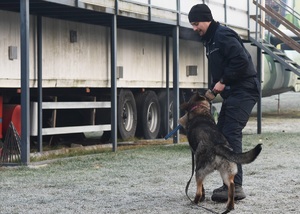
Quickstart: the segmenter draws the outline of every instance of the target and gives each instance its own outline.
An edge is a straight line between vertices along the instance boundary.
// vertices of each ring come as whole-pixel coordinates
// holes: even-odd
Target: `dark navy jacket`
[[[221,26],[218,22],[212,21],[206,33],[202,38],[202,42],[203,41],[206,48],[206,55],[208,59],[208,66],[209,72],[212,76],[212,83],[211,88],[213,88],[216,83],[221,80],[226,86],[232,90],[237,89],[257,88],[256,77],[257,73],[254,67],[251,57],[249,53],[244,46],[241,39],[236,32],[229,28],[224,26]],[[222,97],[225,98],[224,93],[220,93]]]

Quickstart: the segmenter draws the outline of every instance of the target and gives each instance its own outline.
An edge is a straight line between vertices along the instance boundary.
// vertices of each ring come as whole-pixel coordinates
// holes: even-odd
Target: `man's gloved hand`
[[[215,100],[215,98],[217,95],[218,94],[213,91],[209,89],[208,89],[205,94],[205,97],[209,99],[211,102],[214,98]]]

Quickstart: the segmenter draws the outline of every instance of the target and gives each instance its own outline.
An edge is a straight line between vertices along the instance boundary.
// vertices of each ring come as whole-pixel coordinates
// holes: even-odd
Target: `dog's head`
[[[180,106],[181,110],[184,110],[188,113],[193,115],[206,114],[210,114],[210,104],[209,99],[197,92],[193,94],[188,102],[182,103]]]

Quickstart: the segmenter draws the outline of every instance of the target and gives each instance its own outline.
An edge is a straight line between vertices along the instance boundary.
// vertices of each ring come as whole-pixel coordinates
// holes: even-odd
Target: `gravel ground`
[[[262,123],[261,129],[262,133],[269,132],[281,132],[294,133],[300,132],[299,128],[300,126],[300,92],[288,92],[281,94],[263,98],[261,106],[262,110],[262,119],[261,123]],[[246,134],[253,134],[257,133],[257,106],[255,106],[252,111],[252,115],[247,125],[243,131]],[[215,104],[218,111],[220,110],[221,103]]]
[[[116,153],[108,152],[91,155],[68,158],[21,167],[0,167],[0,213],[113,213],[130,213],[135,214],[144,213],[175,214],[190,213],[212,213],[190,203],[184,192],[185,186],[191,174],[191,160],[190,153],[187,143],[181,143],[177,145],[157,145],[124,150],[119,149]],[[297,113],[297,107],[291,117],[271,116],[273,105],[269,100],[264,112],[269,113],[268,117],[263,119],[263,134],[259,135],[255,134],[255,116],[251,120],[245,129],[244,142],[244,150],[248,150],[258,143],[264,144],[262,152],[256,161],[244,167],[244,189],[248,197],[236,203],[235,208],[231,213],[299,213],[300,181],[300,146],[299,139],[300,135],[298,119],[294,118]],[[210,199],[213,189],[221,185],[220,175],[216,172],[207,177],[205,184],[206,192],[206,199],[201,205],[218,213],[224,211],[225,203],[215,203]],[[290,93],[282,96],[293,96],[287,100],[294,100],[297,106],[300,102],[295,101],[300,97],[300,93]],[[195,183],[193,179],[188,194],[193,197],[195,190]],[[285,108],[282,102],[281,111],[283,112]],[[270,100],[275,102],[271,96]],[[292,108],[288,103],[287,107]],[[271,124],[266,121],[273,121]]]
[[[262,99],[262,132],[286,132],[291,133],[296,132],[300,132],[300,92],[288,92],[283,94],[271,96]],[[253,116],[250,120],[246,128],[244,129],[245,133],[256,133],[256,126],[257,122],[256,117],[256,106],[253,111]]]

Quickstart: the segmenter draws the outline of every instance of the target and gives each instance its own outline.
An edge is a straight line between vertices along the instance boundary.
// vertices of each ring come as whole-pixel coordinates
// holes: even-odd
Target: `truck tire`
[[[173,117],[173,104],[174,100],[173,99],[173,94],[171,90],[169,93],[169,103],[167,108],[166,110],[166,106],[167,94],[165,90],[159,93],[158,96],[160,106],[161,118],[159,137],[164,137],[168,134],[170,130],[172,130],[174,126]],[[168,117],[167,119],[167,114],[169,114]],[[168,113],[167,111],[168,109]]]
[[[123,139],[124,140],[131,138],[133,138],[135,135],[137,124],[137,114],[136,103],[133,95],[131,91],[129,90],[124,90],[122,89],[118,97],[118,104],[117,117],[118,131],[119,137]]]
[[[137,135],[140,136],[144,137],[146,139],[153,139],[157,138],[160,128],[161,119],[160,112],[160,107],[158,99],[156,93],[153,91],[147,91],[144,93],[138,94],[136,97],[137,108],[138,114],[138,122]]]

